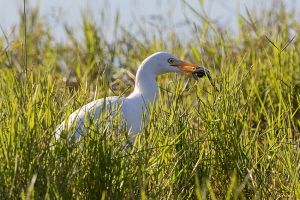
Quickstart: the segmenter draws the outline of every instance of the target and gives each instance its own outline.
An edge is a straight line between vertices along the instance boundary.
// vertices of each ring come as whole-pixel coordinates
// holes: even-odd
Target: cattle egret
[[[127,98],[115,96],[103,98],[90,102],[74,112],[69,116],[68,120],[61,123],[57,128],[55,134],[55,138],[59,140],[62,130],[67,129],[71,130],[70,127],[73,127],[72,132],[76,139],[84,136],[88,125],[92,122],[95,128],[102,121],[101,117],[103,112],[114,109],[119,105],[120,116],[125,122],[129,132],[130,142],[134,141],[134,136],[142,130],[143,126],[147,124],[148,113],[146,112],[148,109],[148,105],[155,102],[158,97],[158,86],[156,80],[157,76],[165,73],[174,72],[193,72],[197,65],[182,61],[172,54],[164,52],[157,52],[144,60],[141,64],[137,71],[134,90]],[[145,120],[143,123],[143,110],[145,113]],[[89,120],[85,119],[89,118]]]

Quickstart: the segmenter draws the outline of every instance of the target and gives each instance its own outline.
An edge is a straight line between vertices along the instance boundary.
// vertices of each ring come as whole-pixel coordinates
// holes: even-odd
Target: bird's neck
[[[144,70],[139,69],[136,74],[135,87],[134,92],[127,98],[142,98],[145,103],[154,102],[155,99],[158,98],[158,86],[156,80],[156,75],[150,71]]]

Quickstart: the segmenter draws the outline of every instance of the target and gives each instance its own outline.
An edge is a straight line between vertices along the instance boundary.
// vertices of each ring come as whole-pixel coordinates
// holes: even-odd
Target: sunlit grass
[[[84,40],[74,37],[70,27],[66,27],[69,41],[65,44],[55,41],[49,28],[38,15],[38,8],[27,13],[26,46],[24,46],[24,21],[18,26],[20,33],[14,32],[12,36],[4,35],[0,40],[1,53],[0,60],[0,199],[175,199],[241,199],[300,198],[299,175],[300,151],[299,147],[300,135],[300,67],[300,48],[298,35],[292,34],[299,31],[299,22],[294,20],[293,14],[281,9],[274,8],[273,12],[265,10],[266,16],[257,15],[248,10],[248,16],[239,17],[239,33],[235,36],[203,17],[200,11],[193,10],[199,17],[199,23],[189,28],[195,39],[183,43],[174,32],[164,33],[170,36],[168,42],[156,35],[148,35],[143,39],[136,38],[129,30],[121,29],[120,39],[113,43],[104,40],[95,20],[83,18]],[[191,75],[168,74],[157,77],[160,87],[160,100],[151,108],[150,123],[138,137],[134,148],[124,148],[125,136],[115,137],[119,131],[117,122],[105,132],[104,128],[95,132],[92,127],[84,141],[84,147],[81,143],[71,144],[63,138],[57,143],[54,139],[54,129],[76,109],[93,100],[107,96],[118,95],[125,96],[133,90],[134,76],[137,67],[143,59],[157,51],[167,51],[183,59],[209,68],[220,92],[216,92],[210,84],[208,79],[202,78],[197,85]]]

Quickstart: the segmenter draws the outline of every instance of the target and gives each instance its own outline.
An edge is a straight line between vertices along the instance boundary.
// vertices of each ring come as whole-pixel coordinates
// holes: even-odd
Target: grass
[[[82,18],[83,24],[84,39],[77,39],[72,32],[72,27],[66,27],[68,43],[60,43],[55,40],[49,27],[40,16],[37,8],[26,12],[26,20],[22,20],[12,34],[3,34],[0,40],[0,143],[0,199],[282,199],[300,199],[299,167],[300,159],[300,105],[300,41],[297,35],[292,35],[299,32],[299,22],[294,19],[294,13],[286,11],[283,5],[270,10],[256,11],[248,11],[248,16],[239,16],[239,32],[234,35],[206,18],[200,11],[190,8],[199,18],[199,23],[190,27],[191,40],[183,42],[173,31],[163,33],[169,36],[167,41],[160,34],[144,35],[145,38],[138,38],[125,28],[119,30],[120,39],[110,43],[104,39],[102,32],[93,18]],[[56,126],[77,108],[97,98],[114,95],[126,95],[133,90],[133,75],[142,59],[157,51],[168,51],[188,61],[208,67],[212,73],[220,92],[215,92],[207,80],[203,79],[195,86],[191,75],[168,74],[158,77],[160,88],[160,101],[151,110],[151,122],[140,135],[134,149],[124,149],[123,143],[126,138],[116,136],[120,131],[117,122],[108,130],[89,131],[84,148],[79,144],[71,144],[64,142],[55,142],[53,136]]]

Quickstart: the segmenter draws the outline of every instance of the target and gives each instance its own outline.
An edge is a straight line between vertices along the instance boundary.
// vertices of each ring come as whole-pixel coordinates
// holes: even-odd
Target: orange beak
[[[198,65],[186,62],[179,60],[175,60],[171,65],[171,66],[175,66],[180,68],[181,71],[189,72],[193,72],[195,69],[195,68],[199,67]],[[189,68],[186,68],[187,67]]]

